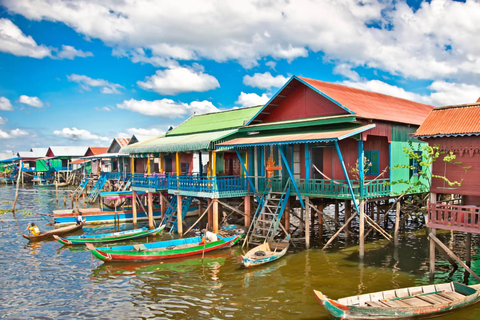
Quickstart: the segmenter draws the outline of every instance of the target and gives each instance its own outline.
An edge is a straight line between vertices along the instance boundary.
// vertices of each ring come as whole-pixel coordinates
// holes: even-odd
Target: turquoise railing
[[[166,190],[168,187],[168,176],[164,174],[153,174],[149,175],[141,174],[134,174],[132,177],[131,182],[131,186],[134,187],[141,187],[152,188],[158,190]]]
[[[188,192],[204,192],[208,193],[219,192],[246,191],[248,187],[246,178],[241,176],[217,176],[213,177],[189,175],[182,175],[178,176],[173,174],[168,176],[168,189],[185,191]]]

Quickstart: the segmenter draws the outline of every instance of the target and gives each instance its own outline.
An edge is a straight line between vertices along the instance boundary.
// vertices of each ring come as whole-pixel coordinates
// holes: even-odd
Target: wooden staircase
[[[261,198],[256,212],[246,236],[243,245],[247,243],[252,244],[261,244],[267,242],[272,241],[276,234],[290,193],[290,180],[288,180],[284,189],[283,192],[272,192],[271,182],[268,182],[267,187]]]
[[[108,179],[106,172],[102,172],[101,175],[88,195],[86,201],[89,203],[94,203],[105,184]]]
[[[165,213],[164,218],[160,224],[161,225],[166,224],[165,228],[168,229],[171,233],[177,231],[177,211],[178,213],[177,206],[177,196],[174,196],[171,201]],[[193,197],[185,197],[182,201],[182,220],[184,219],[188,211],[193,200]]]
[[[79,184],[77,188],[75,190],[73,194],[74,199],[78,199],[81,194],[82,194],[86,187],[88,183],[89,179],[90,178],[86,175]]]

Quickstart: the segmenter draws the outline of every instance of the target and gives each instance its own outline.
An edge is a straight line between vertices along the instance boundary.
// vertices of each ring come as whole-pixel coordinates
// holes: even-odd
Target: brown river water
[[[0,319],[332,319],[315,299],[313,289],[320,290],[333,299],[357,294],[431,283],[428,276],[428,244],[424,230],[403,235],[399,248],[380,240],[368,242],[364,262],[359,262],[356,246],[339,243],[335,249],[323,251],[315,247],[309,250],[293,246],[285,257],[271,264],[251,269],[243,269],[238,261],[243,249],[239,246],[205,254],[204,258],[198,256],[170,261],[145,263],[105,263],[93,257],[83,246],[65,247],[55,241],[30,243],[21,236],[29,222],[36,222],[42,230],[49,230],[48,221],[36,213],[49,213],[56,208],[55,191],[20,188],[16,214],[8,213],[0,214]],[[434,283],[465,280],[462,270],[452,273],[448,262],[438,260]],[[435,319],[480,319],[480,303]],[[0,209],[11,209],[16,188],[1,185],[0,190]],[[439,237],[457,251],[463,250],[463,236],[457,233],[452,239],[450,233],[443,233]],[[112,225],[84,227],[85,233],[104,233],[118,230]],[[168,240],[173,237],[167,233],[156,237],[153,241]],[[480,273],[480,262],[472,261],[472,268]],[[478,252],[478,237],[473,236],[474,251]],[[133,225],[122,225],[120,229],[131,229]],[[59,197],[63,208],[63,193]],[[133,240],[129,244],[142,242]]]

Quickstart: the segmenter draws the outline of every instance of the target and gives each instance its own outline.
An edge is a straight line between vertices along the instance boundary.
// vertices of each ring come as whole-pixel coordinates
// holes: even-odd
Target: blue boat
[[[252,249],[245,254],[242,258],[242,264],[247,268],[262,265],[276,260],[284,256],[288,250],[289,246],[290,235],[287,235],[285,239],[279,242],[266,242]]]

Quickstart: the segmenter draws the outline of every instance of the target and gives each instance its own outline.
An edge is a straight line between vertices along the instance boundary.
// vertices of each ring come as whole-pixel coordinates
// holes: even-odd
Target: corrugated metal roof
[[[48,151],[48,148],[32,148],[31,150],[35,156],[36,157],[40,158],[41,157],[45,157]]]
[[[166,136],[130,145],[121,149],[119,153],[126,154],[158,153],[163,152],[180,152],[191,151],[208,150],[213,149],[215,143],[224,139],[238,130],[234,129],[232,130],[219,131],[176,136]]]
[[[315,92],[322,96],[332,104],[339,105],[343,110],[339,109],[338,114],[350,113],[360,118],[389,121],[408,124],[420,125],[434,107],[432,106],[378,93],[367,91],[346,86],[303,77],[293,76],[284,86],[265,106],[255,117],[253,121],[257,122],[261,122],[269,113],[274,112],[275,106],[299,85],[304,85],[311,89]]]
[[[296,133],[276,135],[258,135],[242,138],[237,138],[217,145],[217,149],[224,149],[234,147],[259,146],[270,145],[276,145],[300,143],[332,142],[336,140],[342,140],[375,127],[375,123],[370,125],[352,127],[348,129],[341,129],[325,131],[319,131],[304,133]]]
[[[108,147],[90,147],[89,149],[92,151],[93,155],[97,155],[99,154],[106,153],[108,149]]]
[[[166,136],[205,132],[210,131],[216,131],[237,128],[246,124],[263,106],[256,106],[258,107],[242,108],[213,113],[197,115],[193,116],[166,134]]]
[[[115,139],[120,146],[123,147],[127,146],[130,140],[130,138],[115,138]]]
[[[60,157],[64,156],[69,157],[79,157],[84,156],[89,147],[86,146],[51,146],[49,149],[53,154],[56,157]]]
[[[436,136],[474,135],[480,135],[480,104],[469,104],[467,105],[449,106],[445,107],[435,108],[429,115],[424,122],[416,132],[415,136],[419,137]]]
[[[353,112],[359,117],[370,119],[384,120],[403,123],[421,125],[430,112],[433,108],[433,106],[415,102],[408,100],[387,95],[363,90],[332,83],[301,77],[298,78],[302,80],[341,104]]]

